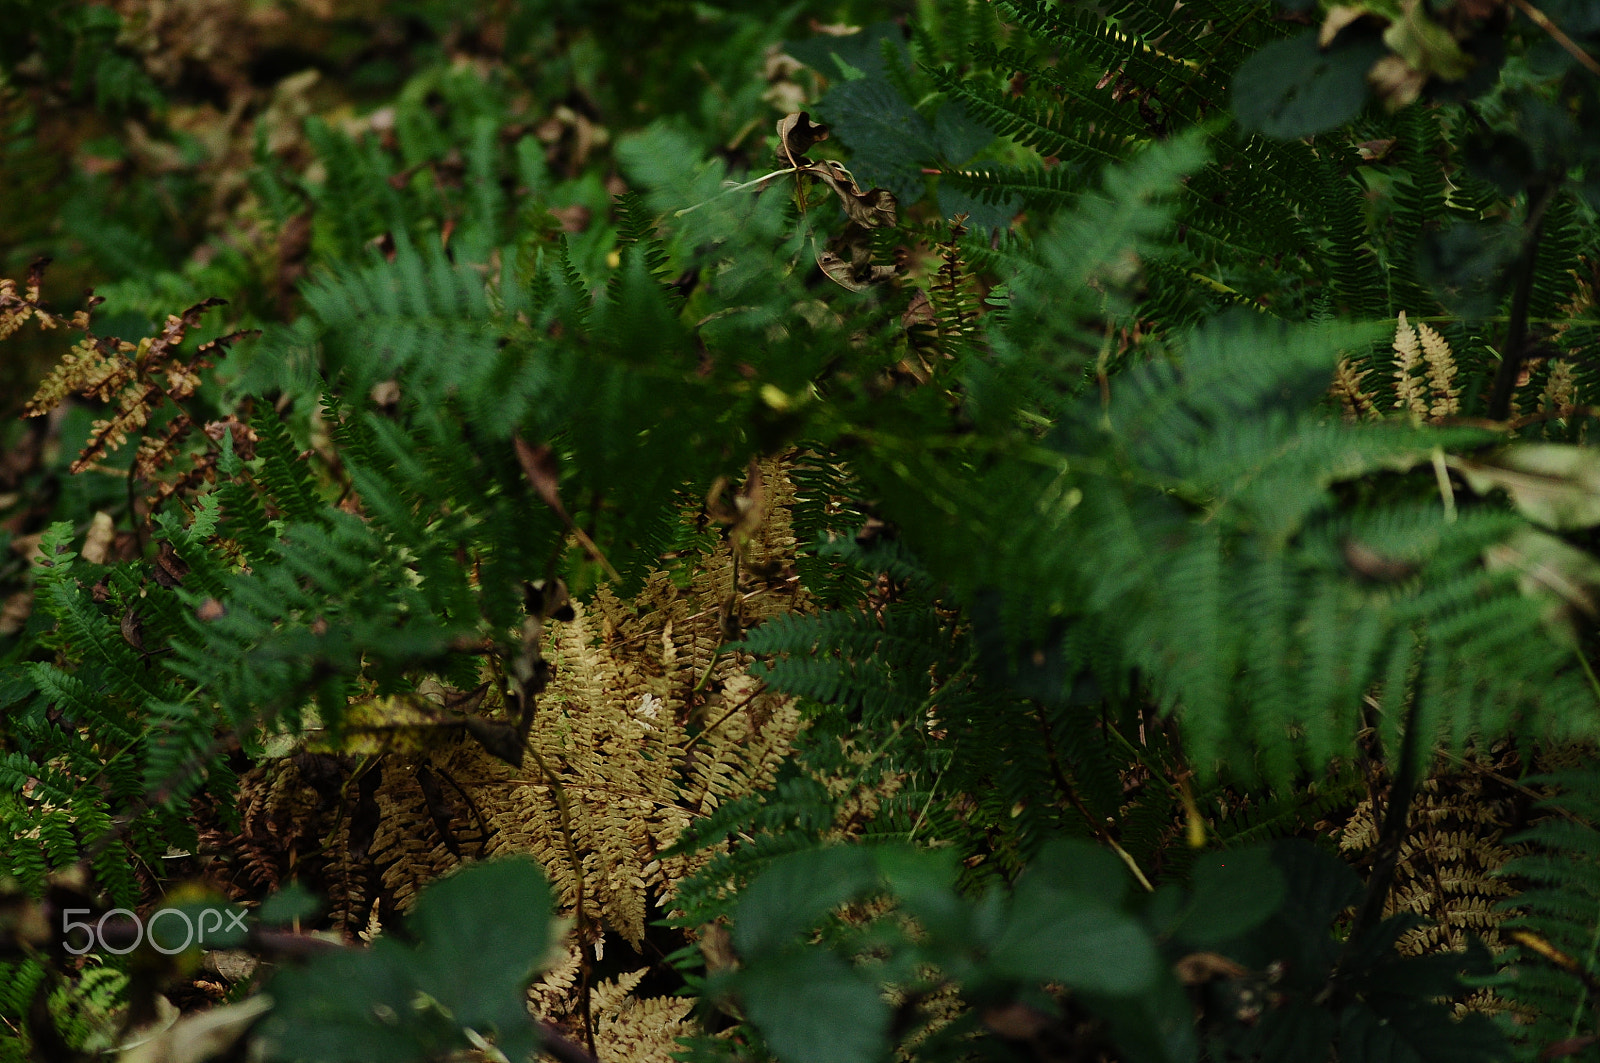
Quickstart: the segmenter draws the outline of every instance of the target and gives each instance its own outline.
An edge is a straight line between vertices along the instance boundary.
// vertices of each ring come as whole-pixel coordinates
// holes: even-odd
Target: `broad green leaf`
[[[1147,931],[1136,919],[1117,908],[1128,874],[1110,857],[1110,867],[1098,858],[1110,856],[1086,844],[1058,843],[1048,848],[1018,883],[1010,918],[990,956],[995,971],[1016,978],[1062,982],[1070,987],[1113,995],[1135,994],[1148,989],[1162,969],[1160,958]],[[1063,853],[1078,856],[1080,860],[1064,864],[1058,860]]]
[[[1217,945],[1249,931],[1274,915],[1284,898],[1285,886],[1282,874],[1264,847],[1209,853],[1197,860],[1193,874],[1191,909],[1175,932],[1186,943],[1199,946]]]
[[[952,101],[944,104],[934,117],[935,148],[940,160],[958,166],[965,164],[977,153],[995,140],[994,131],[976,120],[959,102]]]
[[[800,932],[812,928],[827,912],[872,888],[878,880],[870,852],[857,847],[841,846],[789,854],[775,860],[743,893],[733,915],[732,941],[737,952],[748,961],[785,948]]]
[[[1053,841],[1043,848],[1017,883],[1017,894],[1020,898],[1033,892],[1049,890],[1078,894],[1112,907],[1118,906],[1126,896],[1132,880],[1127,867],[1113,854],[1100,846],[1080,840]]]
[[[737,983],[746,1013],[782,1063],[873,1063],[884,1056],[889,1046],[890,1008],[872,982],[833,953],[810,947],[755,965],[741,975]]]
[[[870,77],[835,85],[817,105],[818,112],[828,123],[834,135],[851,150],[850,169],[864,189],[870,184],[889,189],[903,205],[920,200],[927,182],[922,172],[925,163],[931,163],[936,152],[934,127],[905,100],[893,84],[881,77]]]
[[[460,1045],[456,1028],[435,1010],[418,1011],[413,952],[396,942],[382,938],[367,950],[342,950],[319,957],[305,967],[281,972],[271,983],[271,994],[280,1004],[263,1022],[261,1029],[269,1059],[313,1063],[399,1063]]]
[[[1385,52],[1380,41],[1368,39],[1336,40],[1325,50],[1317,46],[1318,31],[1314,29],[1264,47],[1241,66],[1233,84],[1233,103],[1238,120],[1245,129],[1281,139],[1290,139],[1328,131],[1356,117],[1367,97],[1366,73]]]
[[[956,891],[956,864],[954,851],[918,849],[907,846],[889,846],[875,851],[877,866],[890,891],[895,895],[904,911],[915,919],[931,937],[936,945],[960,947],[967,944],[973,917],[971,907]]]
[[[274,926],[291,923],[298,919],[308,919],[320,910],[321,900],[298,882],[292,882],[265,899],[256,913],[260,924]]]
[[[492,1026],[503,1030],[520,1023],[525,1014],[523,992],[550,944],[551,898],[543,875],[536,862],[522,857],[472,865],[431,885],[420,897],[409,925],[419,938],[418,974],[422,989],[448,1006],[461,1023],[479,1029]]]
[[[805,39],[785,42],[786,53],[833,81],[882,76],[884,71],[883,42],[888,41],[902,63],[908,65],[909,57],[903,29],[894,21],[881,21],[867,26],[857,32],[841,35],[822,33]]]

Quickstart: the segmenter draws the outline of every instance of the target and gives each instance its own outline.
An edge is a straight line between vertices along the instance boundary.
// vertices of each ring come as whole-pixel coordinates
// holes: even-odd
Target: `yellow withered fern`
[[[258,886],[298,873],[327,894],[337,923],[367,937],[410,906],[423,886],[464,861],[513,853],[534,855],[544,867],[563,915],[573,924],[565,955],[530,991],[534,1009],[581,1037],[580,1000],[587,988],[589,1019],[604,1057],[666,1061],[678,1035],[691,1032],[687,1001],[679,998],[637,999],[632,994],[644,970],[602,983],[587,977],[595,956],[612,947],[648,952],[646,926],[672,910],[674,887],[710,854],[664,856],[686,826],[729,800],[771,787],[802,725],[797,706],[747,674],[751,656],[717,652],[743,629],[771,616],[812,607],[794,572],[790,510],[795,492],[780,463],[769,462],[753,472],[744,494],[760,511],[743,515],[686,574],[657,571],[631,601],[603,588],[564,622],[549,621],[543,651],[554,672],[538,702],[522,767],[513,767],[457,729],[435,727],[431,743],[415,741],[443,711],[451,693],[427,684],[414,696],[366,700],[351,709],[352,746],[340,752],[302,752],[259,767],[244,779],[243,827],[233,845],[251,851]],[[491,718],[501,710],[490,693],[477,710]],[[274,841],[299,847],[296,854],[271,854]],[[318,825],[314,844],[303,825],[307,816]]]

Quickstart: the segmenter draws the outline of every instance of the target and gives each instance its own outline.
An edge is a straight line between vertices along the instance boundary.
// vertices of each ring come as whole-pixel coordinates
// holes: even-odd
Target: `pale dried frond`
[[[1528,851],[1526,847],[1508,845],[1504,838],[1525,828],[1530,810],[1538,795],[1510,781],[1522,772],[1512,752],[1497,758],[1475,753],[1461,766],[1425,780],[1411,803],[1409,831],[1404,841],[1384,914],[1411,914],[1427,921],[1402,933],[1396,946],[1404,956],[1463,950],[1472,939],[1480,940],[1496,953],[1503,947],[1498,930],[1507,913],[1500,906],[1517,891],[1499,871],[1515,856]],[[1359,865],[1373,855],[1379,839],[1379,818],[1369,797],[1357,806],[1339,836],[1340,851]],[[1470,1010],[1491,1013],[1505,1009],[1505,1003],[1485,990],[1461,1001]]]
[[[534,715],[523,766],[515,769],[457,729],[440,729],[432,693],[361,698],[349,707],[344,751],[301,754],[274,762],[247,783],[246,831],[266,832],[257,845],[265,879],[302,872],[328,895],[337,924],[352,936],[408,910],[426,884],[465,861],[510,853],[534,855],[547,874],[561,917],[583,916],[558,960],[529,991],[534,1010],[581,1038],[578,1002],[585,960],[612,935],[642,949],[647,925],[671,909],[674,889],[710,856],[664,856],[687,825],[723,803],[772,786],[803,724],[794,700],[769,691],[747,672],[753,657],[717,651],[742,629],[768,617],[810,606],[793,572],[792,488],[782,464],[765,463],[759,513],[745,514],[737,544],[727,536],[695,563],[686,582],[657,571],[630,602],[602,587],[588,603],[574,603],[572,620],[547,622],[543,652],[553,671]],[[633,976],[593,986],[590,1009],[601,1060],[666,1060],[680,1037],[694,1032],[687,998],[636,999]],[[845,802],[840,831],[848,834],[887,792],[881,785]],[[476,710],[491,716],[503,711],[492,692]],[[297,832],[273,827],[286,817],[294,819]],[[300,761],[332,780],[304,775]]]
[[[676,1039],[699,1034],[699,1027],[689,1017],[696,1001],[683,997],[638,997],[635,990],[648,972],[647,968],[621,975],[615,979],[602,982],[595,987],[591,1007],[594,1020],[597,1052],[602,1060],[631,1063],[673,1063],[673,1053],[683,1050]]]
[[[1564,358],[1554,360],[1541,397],[1541,407],[1546,410],[1564,414],[1578,406],[1579,387],[1572,360]]]
[[[1358,371],[1349,359],[1340,357],[1331,391],[1341,404],[1346,420],[1377,419],[1380,415],[1371,394],[1363,390],[1362,384],[1371,371],[1369,367]]]
[[[1434,419],[1458,414],[1460,410],[1459,391],[1454,382],[1458,369],[1455,357],[1447,341],[1426,323],[1421,323],[1418,328],[1422,350],[1427,366],[1427,377],[1432,396],[1429,413]]]
[[[1416,331],[1407,323],[1405,311],[1401,311],[1398,316],[1397,331],[1393,342],[1396,389],[1395,407],[1407,410],[1416,418],[1421,419],[1428,417],[1429,411],[1425,384],[1419,373],[1422,363],[1421,347]]]

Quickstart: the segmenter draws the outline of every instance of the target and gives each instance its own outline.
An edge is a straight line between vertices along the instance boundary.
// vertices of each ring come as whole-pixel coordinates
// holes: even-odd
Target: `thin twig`
[[[1045,717],[1041,707],[1035,705],[1035,715],[1039,725],[1053,779],[1064,797],[1083,817],[1098,841],[1112,849],[1128,868],[1146,892],[1154,892],[1154,887],[1132,856],[1107,831],[1103,823],[1098,821],[1083,802],[1060,765],[1048,721]]]
[[[1526,0],[1512,0],[1513,4],[1549,35],[1578,62],[1593,74],[1600,76],[1600,62],[1583,50],[1542,12]]]
[[[1415,695],[1408,710],[1395,773],[1389,789],[1388,800],[1368,882],[1340,958],[1321,996],[1325,997],[1337,992],[1348,965],[1364,948],[1370,933],[1381,921],[1398,866],[1399,857],[1408,827],[1410,807],[1418,784],[1421,736],[1419,722],[1420,693]]]
[[[1496,421],[1505,421],[1510,415],[1510,407],[1524,357],[1528,331],[1528,314],[1535,278],[1543,227],[1547,212],[1559,186],[1559,182],[1537,183],[1529,189],[1529,204],[1523,248],[1519,263],[1506,339],[1502,352],[1502,358],[1493,382],[1487,416]]]

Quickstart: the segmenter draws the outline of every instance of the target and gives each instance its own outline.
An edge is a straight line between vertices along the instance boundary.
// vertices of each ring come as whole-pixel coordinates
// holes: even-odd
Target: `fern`
[[[1595,980],[1600,961],[1594,930],[1600,923],[1600,876],[1595,871],[1600,838],[1594,824],[1600,820],[1600,802],[1592,764],[1576,769],[1529,779],[1530,784],[1552,786],[1557,792],[1539,806],[1546,813],[1531,829],[1508,841],[1532,846],[1535,851],[1512,859],[1502,872],[1525,885],[1522,894],[1500,906],[1511,915],[1502,926],[1502,934],[1516,945],[1500,958],[1506,973],[1497,983],[1497,990],[1509,1000],[1520,1021],[1511,1029],[1532,1055],[1558,1043],[1581,1045],[1595,1031]]]

